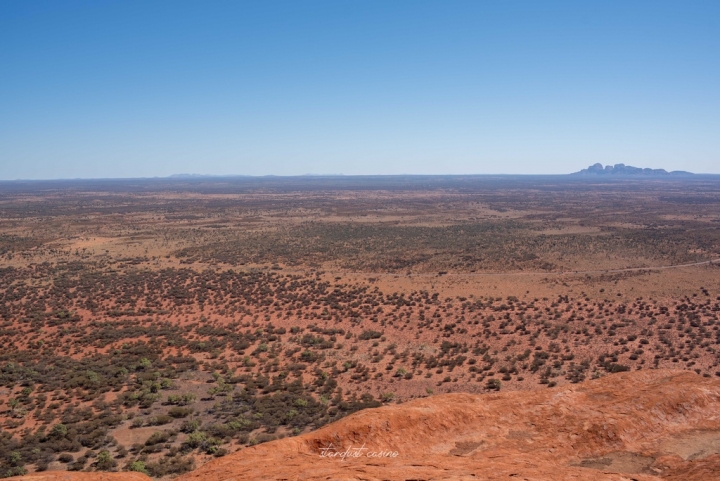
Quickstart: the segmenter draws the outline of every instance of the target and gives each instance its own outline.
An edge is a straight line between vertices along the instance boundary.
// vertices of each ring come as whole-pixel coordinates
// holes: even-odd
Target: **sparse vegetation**
[[[101,193],[80,189],[70,196],[40,193],[29,203],[21,192],[0,197],[0,260],[0,339],[6,347],[0,355],[0,476],[46,469],[140,471],[159,478],[191,470],[196,462],[240,448],[308,431],[362,409],[432,394],[464,390],[474,392],[551,387],[626,371],[663,367],[684,368],[711,377],[720,371],[720,295],[715,284],[684,286],[679,294],[650,297],[630,292],[635,278],[650,279],[648,271],[596,272],[605,269],[681,263],[720,257],[720,240],[711,203],[689,203],[673,184],[604,193],[591,220],[585,214],[587,200],[577,204],[577,197],[599,194],[586,184],[528,189],[521,185],[461,187],[437,191],[417,190],[410,196],[397,184],[385,194],[356,191],[352,202],[332,192],[323,200],[277,188],[257,197],[247,186],[234,191],[197,191],[193,204],[160,186],[151,201],[134,192]],[[528,291],[499,292],[474,274],[533,271],[533,282],[551,294],[535,296]],[[707,184],[703,198],[717,199],[718,187]],[[718,266],[703,266],[704,278],[715,279]],[[145,439],[121,444],[131,429]],[[387,280],[400,278],[412,287],[401,290]],[[593,273],[561,275],[560,271],[585,269]]]

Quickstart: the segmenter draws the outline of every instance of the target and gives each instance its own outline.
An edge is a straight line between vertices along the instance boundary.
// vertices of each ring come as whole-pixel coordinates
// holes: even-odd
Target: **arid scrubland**
[[[339,177],[6,183],[0,189],[0,476],[48,469],[141,471],[159,477],[181,473],[243,447],[306,432],[359,410],[440,393],[536,390],[628,371],[668,368],[689,370],[706,377],[720,376],[720,235],[720,180],[716,177],[607,180],[549,177]]]

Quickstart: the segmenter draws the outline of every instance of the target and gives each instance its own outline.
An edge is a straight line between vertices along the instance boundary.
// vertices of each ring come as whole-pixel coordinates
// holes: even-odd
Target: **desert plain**
[[[654,400],[653,388],[675,401],[662,412],[669,425],[647,420],[656,443],[615,444],[605,423],[593,421],[586,428],[606,444],[587,439],[587,450],[556,450],[571,479],[626,479],[689,478],[710,479],[720,463],[720,426],[717,412],[720,375],[720,177],[695,175],[683,177],[503,176],[447,176],[191,178],[0,183],[0,476],[25,475],[27,479],[52,471],[129,471],[160,479],[207,474],[204,479],[257,479],[258,453],[275,469],[284,450],[310,458],[331,431],[374,415],[390,417],[406,435],[388,438],[386,447],[438,456],[403,419],[402,407],[457,410],[460,401],[502,406],[544,404],[557,393],[596,392],[592,402],[638,389]],[[474,456],[492,441],[439,436],[435,442],[448,444],[447,456]],[[421,471],[414,480],[481,477],[466,458],[450,471]],[[532,464],[523,444],[539,434],[506,426],[502,430],[523,463]],[[706,410],[692,418],[692,430],[673,438],[683,420],[673,417],[685,404]],[[382,473],[412,472],[410,463],[401,471],[359,467],[346,479],[382,479]],[[512,466],[487,467],[487,479],[511,479]],[[551,479],[551,467],[539,463],[526,479]],[[549,421],[541,433],[561,446],[565,441]],[[243,476],[222,467],[245,455]],[[340,479],[337,470],[320,475],[294,479]]]

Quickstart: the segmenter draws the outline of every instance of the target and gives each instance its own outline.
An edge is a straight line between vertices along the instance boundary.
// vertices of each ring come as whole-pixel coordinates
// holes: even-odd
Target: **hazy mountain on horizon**
[[[601,163],[597,163],[570,175],[576,175],[580,174],[587,175],[666,175],[694,175],[693,173],[685,171],[673,171],[669,172],[664,169],[638,168],[639,167],[630,166],[620,163],[613,166],[607,164],[604,168]]]

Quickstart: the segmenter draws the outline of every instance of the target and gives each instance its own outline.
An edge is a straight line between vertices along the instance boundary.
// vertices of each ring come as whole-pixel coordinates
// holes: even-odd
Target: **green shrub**
[[[174,418],[184,418],[192,414],[195,411],[191,408],[175,406],[168,411],[168,415]]]
[[[189,434],[194,432],[198,430],[201,426],[201,422],[195,418],[191,420],[185,420],[181,426],[180,429],[181,432]]]
[[[382,334],[382,333],[377,331],[371,330],[364,330],[358,337],[358,339],[362,340],[366,340],[375,339],[381,338]]]
[[[150,418],[149,423],[150,425],[157,426],[164,425],[169,423],[173,421],[173,417],[168,415],[161,414]]]
[[[71,454],[67,453],[63,453],[59,455],[58,460],[59,461],[63,463],[69,463],[73,461],[75,459],[74,458]]]
[[[200,431],[195,431],[190,433],[187,439],[183,443],[184,446],[194,449],[200,447],[207,439],[207,433]]]
[[[129,465],[127,469],[129,471],[139,472],[144,474],[149,475],[149,473],[146,468],[146,466],[144,462],[140,460],[136,460]]]
[[[390,402],[395,398],[395,394],[391,392],[388,392],[381,394],[381,401],[386,403]]]
[[[114,460],[111,454],[107,450],[103,450],[97,455],[97,459],[95,465],[97,469],[105,471],[113,468],[117,466],[117,461]]]
[[[146,440],[145,445],[150,446],[160,443],[164,443],[168,441],[171,435],[165,431],[162,432],[158,431],[155,432]]]
[[[487,380],[486,384],[486,388],[490,390],[500,391],[502,383],[499,379],[491,378]]]

